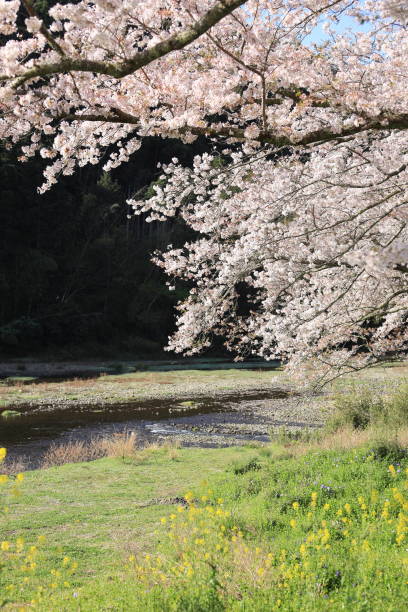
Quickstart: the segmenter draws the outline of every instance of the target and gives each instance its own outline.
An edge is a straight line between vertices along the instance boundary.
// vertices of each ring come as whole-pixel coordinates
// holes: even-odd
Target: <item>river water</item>
[[[297,429],[319,425],[280,414],[290,396],[287,390],[277,388],[263,393],[253,392],[225,395],[219,398],[196,398],[182,402],[167,399],[145,400],[130,403],[99,406],[91,405],[78,405],[64,408],[43,405],[39,408],[19,407],[20,416],[0,419],[0,446],[7,447],[10,460],[21,459],[31,468],[38,466],[43,455],[52,444],[60,444],[79,440],[86,441],[100,436],[133,431],[141,441],[154,441],[172,437],[177,439],[185,445],[206,446],[224,446],[245,441],[268,441],[271,428],[279,426]]]

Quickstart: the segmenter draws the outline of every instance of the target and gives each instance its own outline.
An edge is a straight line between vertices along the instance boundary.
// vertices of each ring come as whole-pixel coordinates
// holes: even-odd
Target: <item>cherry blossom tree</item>
[[[406,0],[84,0],[51,8],[47,20],[40,19],[31,0],[0,0],[0,30],[4,43],[0,50],[0,138],[11,145],[20,144],[22,160],[38,153],[49,161],[41,191],[48,189],[63,174],[72,174],[76,167],[104,160],[107,171],[127,161],[147,136],[179,138],[188,143],[203,135],[213,143],[214,152],[195,158],[193,168],[182,167],[176,159],[161,170],[154,196],[147,200],[134,198],[128,201],[136,213],[148,211],[150,221],[180,215],[197,233],[197,239],[180,249],[171,249],[155,258],[171,278],[170,285],[182,278],[194,285],[187,300],[179,306],[178,328],[168,347],[191,355],[209,345],[214,334],[225,336],[227,345],[241,355],[254,354],[283,359],[297,372],[305,362],[315,366],[321,380],[400,354],[407,347],[408,265],[408,136],[408,8]],[[337,22],[352,18],[362,26],[339,32]],[[313,42],[316,27],[326,32],[322,43]]]

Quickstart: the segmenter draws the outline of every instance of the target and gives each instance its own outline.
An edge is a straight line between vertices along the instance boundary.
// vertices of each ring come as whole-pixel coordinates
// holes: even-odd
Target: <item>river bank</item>
[[[10,376],[0,381],[0,445],[9,447],[9,457],[31,468],[40,465],[43,456],[53,444],[70,444],[78,441],[86,443],[96,438],[129,432],[134,432],[141,444],[173,440],[183,446],[213,447],[232,446],[249,442],[267,442],[273,436],[283,430],[296,435],[300,430],[312,432],[323,426],[333,413],[333,392],[351,391],[356,383],[381,391],[400,385],[407,375],[407,366],[403,364],[369,370],[354,377],[342,379],[320,394],[305,393],[279,368],[265,362],[252,362],[241,364],[198,360],[185,363],[160,362],[118,363],[114,367],[125,371],[110,374],[102,370],[107,364],[83,363],[83,370],[72,374],[72,364],[66,364],[65,375],[51,377],[52,368],[42,370],[43,375],[28,376],[42,371],[26,370],[23,376]]]
[[[0,385],[0,442],[9,448],[9,456],[15,460],[22,460],[30,467],[36,467],[52,444],[67,444],[77,440],[87,442],[98,437],[133,431],[142,443],[161,442],[169,438],[185,446],[217,447],[243,444],[249,441],[266,442],[273,431],[284,428],[291,430],[320,428],[328,413],[321,396],[302,395],[280,369],[265,362],[251,362],[246,364],[216,363],[197,361],[192,363],[145,362],[141,364],[121,364],[122,368],[130,371],[112,374],[95,370],[90,376],[90,364],[83,364],[85,377],[67,375],[52,379],[49,368],[45,368],[46,376],[21,376],[4,378]]]
[[[59,363],[0,364],[0,409],[19,407],[38,409],[51,406],[64,408],[79,405],[99,406],[154,399],[185,400],[203,397],[215,397],[238,392],[255,391],[266,392],[278,386],[289,390],[290,384],[286,377],[276,364],[256,361],[236,364],[219,360],[187,360],[183,362],[162,361],[158,362],[115,362],[108,364],[103,362]]]

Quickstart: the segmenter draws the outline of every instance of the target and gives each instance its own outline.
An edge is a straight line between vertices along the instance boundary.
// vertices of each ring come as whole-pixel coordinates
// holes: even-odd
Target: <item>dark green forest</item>
[[[1,148],[0,156],[0,356],[54,354],[64,358],[87,356],[106,356],[128,353],[135,357],[159,356],[174,325],[174,304],[183,296],[186,289],[180,287],[174,292],[167,291],[165,275],[150,261],[152,251],[165,248],[167,244],[180,245],[191,235],[185,226],[177,219],[164,223],[147,223],[143,217],[130,216],[126,200],[138,190],[142,195],[157,178],[157,163],[168,161],[177,155],[185,164],[205,148],[205,142],[196,142],[193,148],[176,141],[153,139],[146,140],[130,162],[108,174],[102,170],[102,165],[80,169],[74,176],[62,177],[57,185],[42,196],[36,192],[42,181],[43,160],[36,158],[23,163],[17,161],[18,152]]]

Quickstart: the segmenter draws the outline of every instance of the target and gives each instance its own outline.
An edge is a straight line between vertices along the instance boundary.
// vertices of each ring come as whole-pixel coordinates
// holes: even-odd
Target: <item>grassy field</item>
[[[401,612],[407,608],[408,463],[404,449],[393,440],[379,441],[375,433],[342,431],[315,442],[289,442],[259,447],[219,449],[158,449],[134,459],[105,459],[85,464],[72,464],[26,474],[19,497],[12,497],[1,530],[0,592],[6,609],[72,610],[85,611],[114,610],[191,611],[336,610]],[[32,544],[39,550],[30,553]]]
[[[112,458],[28,472],[21,481],[0,476],[0,586],[0,606],[6,610],[75,611],[231,612],[298,611],[402,612],[408,608],[408,389],[406,382],[407,365],[368,371],[358,376],[338,381],[323,399],[339,410],[323,432],[301,435],[296,441],[285,431],[270,444],[211,449],[164,447],[154,446]],[[177,379],[224,383],[238,373],[221,372],[155,373]],[[255,385],[256,376],[271,376],[271,372],[240,372],[239,376]],[[122,376],[131,384],[144,384],[138,374]]]
[[[153,549],[161,535],[158,530],[159,518],[177,504],[176,499],[190,488],[199,486],[204,472],[209,475],[223,471],[230,462],[247,458],[252,453],[250,449],[240,447],[229,449],[159,449],[140,459],[104,459],[88,463],[71,464],[27,473],[18,497],[9,494],[7,504],[11,510],[0,520],[0,541],[15,542],[17,537],[23,538],[27,546],[36,545],[39,536],[44,537],[46,553],[30,579],[35,588],[40,584],[51,585],[51,570],[59,567],[64,557],[69,556],[79,567],[69,580],[71,591],[86,589],[96,576],[103,581],[111,581],[122,574],[123,561],[131,554]],[[14,585],[17,593],[21,587],[34,598],[30,585],[21,584],[20,578],[24,579],[18,571],[0,571],[0,594],[4,595],[10,585]],[[13,483],[0,484],[0,492],[4,495]]]

